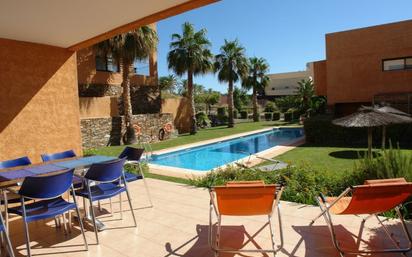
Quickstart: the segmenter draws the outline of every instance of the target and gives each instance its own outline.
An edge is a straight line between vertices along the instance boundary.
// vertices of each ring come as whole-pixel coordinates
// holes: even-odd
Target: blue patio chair
[[[9,209],[9,212],[22,216],[24,225],[26,240],[27,253],[29,257],[31,256],[29,230],[28,223],[39,220],[51,218],[61,215],[71,210],[76,210],[79,223],[85,246],[86,251],[88,250],[88,246],[85,235],[84,229],[76,199],[74,188],[72,184],[74,169],[69,170],[54,175],[46,176],[27,177],[23,182],[19,191],[18,192],[21,197],[21,206],[12,208]],[[70,190],[73,197],[73,202],[68,202],[61,196]],[[35,202],[29,204],[25,204],[25,198],[36,200]]]
[[[23,156],[25,157],[22,157],[15,159],[3,161],[0,162],[0,169],[4,169],[9,168],[20,166],[24,166],[32,164],[30,160],[27,156]]]
[[[3,192],[0,199],[0,203],[5,206],[5,220],[6,228],[8,228],[9,219],[7,209],[8,211],[8,204],[10,203],[14,204],[20,202],[20,197],[19,195],[7,190],[8,189],[3,189]],[[13,159],[0,162],[0,169],[12,168],[20,166],[26,166],[32,164],[30,160],[27,156],[26,156],[15,159]]]
[[[93,164],[84,176],[85,184],[84,188],[76,191],[76,195],[83,197],[89,200],[92,217],[92,221],[96,238],[97,244],[99,244],[98,234],[98,230],[96,226],[96,218],[93,206],[93,202],[112,198],[113,197],[125,192],[127,196],[134,223],[134,226],[137,226],[129,193],[123,171],[123,166],[126,160],[125,158],[111,161]],[[119,182],[123,179],[124,183]],[[121,202],[120,203],[120,207],[122,207]]]
[[[128,183],[139,180],[143,180],[146,192],[147,192],[148,198],[150,203],[150,207],[152,207],[153,206],[150,193],[147,185],[141,165],[141,158],[145,150],[146,149],[140,148],[135,148],[127,146],[124,149],[119,156],[119,158],[126,158],[126,164],[132,165],[138,168],[140,174],[136,174],[124,171],[125,179]]]
[[[72,150],[68,150],[66,151],[50,154],[42,154],[41,157],[44,163],[50,161],[63,159],[68,158],[76,157],[76,155],[74,151]]]
[[[42,154],[41,157],[43,161],[43,162],[54,161],[63,159],[76,157],[76,155],[74,151],[72,150],[68,150],[66,151],[50,154]],[[82,186],[82,182],[83,182],[81,178],[75,176],[73,179],[73,184],[75,188],[78,188]]]
[[[1,234],[5,239],[7,247],[7,251],[8,251],[10,256],[12,257],[16,256],[14,254],[13,248],[9,237],[8,231],[4,223],[4,221],[2,216],[0,213],[0,230]]]

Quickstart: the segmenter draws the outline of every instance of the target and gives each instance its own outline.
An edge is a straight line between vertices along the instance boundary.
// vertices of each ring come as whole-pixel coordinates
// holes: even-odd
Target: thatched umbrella
[[[401,111],[395,108],[388,106],[382,106],[384,107],[377,108],[377,110],[383,112],[391,114],[398,116],[399,120],[398,124],[405,123],[412,123],[412,119],[409,114]],[[386,126],[383,126],[382,129],[382,148],[384,149],[386,146]]]
[[[372,155],[372,127],[388,126],[387,125],[399,123],[402,119],[397,115],[380,111],[375,108],[371,107],[362,107],[357,110],[359,111],[344,117],[333,120],[333,124],[344,127],[361,128],[368,128],[368,156],[371,157]]]

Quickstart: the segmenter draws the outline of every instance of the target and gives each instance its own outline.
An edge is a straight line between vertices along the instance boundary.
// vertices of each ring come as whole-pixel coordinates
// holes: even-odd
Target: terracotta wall
[[[328,104],[343,103],[366,102],[372,102],[373,96],[377,94],[397,92],[399,93],[412,91],[412,70],[396,71],[382,71],[382,59],[412,56],[412,20],[407,21],[366,28],[329,34],[326,35],[327,82],[327,87]]]
[[[80,50],[77,54],[78,70],[78,81],[79,85],[96,84],[105,84],[121,86],[123,80],[121,72],[116,72],[96,71],[95,54],[92,47],[91,47]],[[136,74],[132,76],[131,81],[131,85],[142,85],[157,86],[157,59],[156,54],[152,54],[154,55],[148,59],[153,60],[150,64],[150,71],[153,76],[148,76],[140,75]]]
[[[112,117],[119,116],[118,97],[79,97],[80,114],[80,118],[93,118],[108,117]]]
[[[10,40],[0,39],[0,143],[0,161],[27,155],[35,162],[39,162],[41,153],[50,153],[70,149],[74,149],[78,155],[82,153],[81,143],[78,92],[76,56],[75,52],[56,47]]]
[[[175,128],[180,132],[178,133],[188,133],[190,130],[190,104],[187,98],[181,97],[177,98],[172,98],[162,99],[162,113],[170,113],[173,115],[174,123]]]
[[[313,71],[314,75],[313,76],[313,80],[315,85],[315,89],[316,95],[321,96],[327,96],[327,75],[326,64],[326,60],[321,60],[323,61],[319,61],[313,62]]]

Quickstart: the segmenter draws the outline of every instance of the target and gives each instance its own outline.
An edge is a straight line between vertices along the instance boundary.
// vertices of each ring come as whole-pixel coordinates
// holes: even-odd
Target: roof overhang
[[[150,24],[165,18],[215,2],[220,0],[124,0],[120,1],[110,0],[73,0],[69,1],[47,0],[28,1],[24,0],[1,0],[0,17],[0,38],[31,42],[66,48],[75,51],[92,45],[121,33],[126,32],[141,26]]]

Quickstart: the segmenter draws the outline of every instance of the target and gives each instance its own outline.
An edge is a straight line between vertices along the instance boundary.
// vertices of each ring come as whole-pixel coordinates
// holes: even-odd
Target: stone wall
[[[84,149],[102,147],[112,145],[122,145],[122,136],[124,133],[124,117],[121,117],[88,118],[81,119],[81,130],[83,146]],[[158,137],[160,129],[162,129],[165,124],[169,122],[173,124],[173,115],[169,113],[165,113],[161,114],[143,114],[133,115],[133,123],[141,127],[142,136],[147,136],[151,138],[153,142],[160,141]]]

